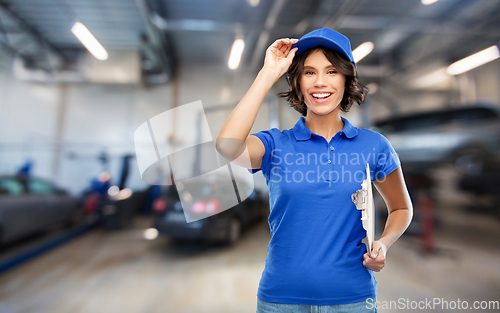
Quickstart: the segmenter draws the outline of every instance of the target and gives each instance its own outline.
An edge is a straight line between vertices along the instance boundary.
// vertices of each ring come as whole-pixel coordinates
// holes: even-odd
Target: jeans
[[[345,304],[331,305],[315,305],[293,304],[271,303],[257,298],[257,313],[373,313],[377,313],[378,311],[375,305],[376,301],[365,302],[365,301]]]

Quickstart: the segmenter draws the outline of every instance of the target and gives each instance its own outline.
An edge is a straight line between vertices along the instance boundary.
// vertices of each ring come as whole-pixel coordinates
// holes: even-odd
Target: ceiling
[[[155,55],[156,62],[164,62],[163,66],[174,68],[180,63],[193,62],[206,62],[226,66],[232,44],[235,38],[239,36],[245,39],[246,44],[240,67],[256,71],[262,64],[265,50],[274,40],[284,37],[299,38],[307,32],[320,27],[331,27],[346,35],[350,40],[353,49],[365,41],[372,41],[375,45],[374,51],[360,62],[360,70],[375,71],[386,66],[394,72],[401,72],[434,58],[444,58],[451,62],[500,42],[500,0],[442,0],[428,6],[422,5],[420,0],[274,0],[263,0],[255,7],[250,6],[250,0],[5,0],[0,0],[0,46],[11,53],[19,53],[32,62],[41,66],[50,54],[56,55],[61,64],[70,63],[75,52],[83,50],[82,46],[69,30],[76,20],[85,24],[107,50],[142,50],[146,46],[151,48],[149,55]]]

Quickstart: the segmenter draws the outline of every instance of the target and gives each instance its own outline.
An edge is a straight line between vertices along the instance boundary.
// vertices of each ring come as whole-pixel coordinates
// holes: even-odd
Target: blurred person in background
[[[348,38],[331,29],[325,28],[308,33],[299,40],[287,38],[277,40],[267,49],[264,64],[251,87],[235,108],[219,132],[216,144],[219,154],[248,169],[252,174],[262,170],[268,184],[271,210],[269,218],[271,235],[266,262],[257,293],[257,312],[311,312],[313,306],[324,306],[325,312],[377,312],[376,306],[368,306],[370,299],[374,305],[377,294],[376,282],[373,272],[384,268],[387,250],[404,232],[410,224],[413,214],[412,204],[406,188],[399,159],[389,141],[378,132],[357,128],[340,115],[340,111],[348,112],[353,103],[363,104],[368,89],[359,83],[356,67]],[[389,212],[384,232],[379,240],[373,242],[371,253],[367,253],[362,240],[367,236],[361,221],[361,214],[350,198],[360,187],[361,180],[344,180],[344,175],[366,175],[366,163],[370,165],[371,178],[385,201]],[[281,131],[275,128],[249,135],[259,109],[271,88],[286,71],[289,91],[281,94],[301,116],[293,128]],[[323,159],[320,165],[306,163],[303,157],[312,155]],[[352,155],[351,159],[344,164],[335,160],[336,153]],[[332,176],[342,168],[342,180],[332,178]],[[334,169],[326,179],[322,169]],[[246,162],[241,158],[243,154],[248,156]]]
[[[31,176],[34,163],[31,159],[28,159],[19,169],[17,173],[17,177],[19,181],[20,181],[24,188],[24,190],[29,190],[28,187],[28,180]]]
[[[85,213],[88,215],[95,215],[100,216],[101,212],[100,211],[103,200],[107,197],[109,188],[111,187],[111,175],[107,172],[102,172],[96,177],[91,180],[90,187],[83,193],[84,201]]]

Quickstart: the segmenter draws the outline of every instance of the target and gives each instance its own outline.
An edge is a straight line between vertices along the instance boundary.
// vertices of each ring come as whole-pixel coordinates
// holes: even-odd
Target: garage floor
[[[39,312],[104,313],[111,312],[130,313],[176,312],[181,313],[256,312],[256,292],[267,254],[267,247],[270,237],[264,222],[249,230],[235,247],[209,246],[198,244],[174,245],[164,238],[148,241],[143,238],[143,231],[151,225],[151,218],[138,217],[132,229],[112,232],[97,229],[0,275],[0,312]],[[378,282],[378,301],[383,301],[404,302],[432,301],[434,297],[450,302],[467,301],[470,307],[474,301],[500,301],[500,220],[485,214],[472,213],[461,208],[464,199],[447,192],[445,183],[440,187],[444,194],[435,206],[444,222],[437,231],[436,241],[437,253],[431,255],[423,253],[417,236],[404,235],[389,251],[385,270],[375,274]],[[423,312],[453,312],[458,310],[444,309],[438,304],[434,309],[408,310]],[[381,308],[378,312],[397,312],[402,310]],[[487,309],[480,312],[491,312],[499,310]],[[464,313],[474,310],[459,310]]]

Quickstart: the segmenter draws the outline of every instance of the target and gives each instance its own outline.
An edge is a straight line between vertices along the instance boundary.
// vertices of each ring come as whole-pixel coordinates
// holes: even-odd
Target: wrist
[[[276,73],[276,70],[270,68],[265,66],[263,66],[259,73],[264,77],[269,80],[273,82],[273,84],[276,83],[281,76],[279,73]]]
[[[383,237],[382,237],[377,241],[382,245],[384,250],[385,250],[384,252],[386,253],[389,247],[388,243],[387,243]]]

